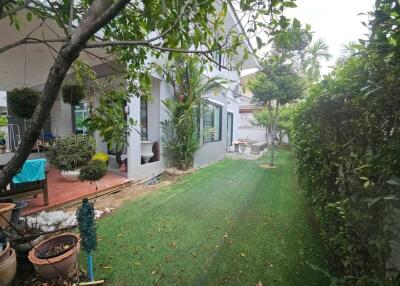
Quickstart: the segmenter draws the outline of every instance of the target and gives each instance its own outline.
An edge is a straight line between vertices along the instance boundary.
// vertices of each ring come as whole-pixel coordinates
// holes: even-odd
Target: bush
[[[79,104],[85,97],[85,92],[84,88],[80,85],[76,84],[64,84],[62,87],[62,95],[64,103],[66,103],[74,106]]]
[[[21,118],[26,119],[30,119],[32,116],[39,102],[40,98],[39,93],[29,88],[24,88],[18,89],[16,88],[9,92],[8,93],[8,108],[10,109],[11,113]]]
[[[83,135],[73,135],[68,137],[56,140],[54,144],[50,147],[48,153],[48,157],[51,163],[57,167],[58,169],[67,171],[76,170],[86,165],[90,161],[92,157],[95,153],[96,145],[94,140],[92,137]]]
[[[80,172],[79,177],[82,181],[86,180],[91,181],[95,181],[99,180],[104,176],[106,175],[108,171],[105,163],[99,160],[91,160],[87,165],[81,168]]]
[[[308,99],[302,103],[294,122],[293,134],[294,148],[298,164],[298,174],[300,182],[314,208],[320,224],[322,235],[325,239],[336,274],[345,280],[348,285],[399,285],[400,263],[400,223],[398,219],[400,214],[399,189],[391,183],[400,175],[400,115],[400,101],[397,94],[388,89],[400,87],[386,84],[380,91],[379,95],[362,93],[363,87],[372,74],[366,72],[370,63],[362,58],[353,58],[337,70],[335,74],[316,87]]]

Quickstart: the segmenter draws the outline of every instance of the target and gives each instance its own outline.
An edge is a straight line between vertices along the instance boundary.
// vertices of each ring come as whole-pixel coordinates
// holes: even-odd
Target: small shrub
[[[56,140],[53,146],[50,147],[48,153],[48,157],[51,163],[57,167],[58,169],[67,171],[76,170],[86,165],[90,161],[92,157],[95,153],[96,145],[94,140],[92,137],[83,135],[73,135],[68,137]]]
[[[85,92],[84,88],[80,85],[76,84],[66,84],[62,86],[62,95],[64,103],[67,103],[74,106],[79,104],[85,97]]]
[[[12,114],[24,119],[30,119],[32,116],[39,102],[40,98],[39,93],[29,88],[22,88],[20,89],[16,88],[9,92],[8,93],[8,106]]]
[[[95,181],[99,180],[104,176],[107,174],[107,167],[105,163],[99,160],[91,160],[87,165],[81,168],[80,172],[79,177],[82,181],[86,180],[91,181]]]

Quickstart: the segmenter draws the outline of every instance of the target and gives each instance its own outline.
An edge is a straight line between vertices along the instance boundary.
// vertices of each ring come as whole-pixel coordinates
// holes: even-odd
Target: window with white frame
[[[208,142],[212,142],[221,141],[222,131],[221,126],[222,128],[222,107],[218,105],[211,103],[207,103],[207,108],[203,118],[203,142],[208,143]]]

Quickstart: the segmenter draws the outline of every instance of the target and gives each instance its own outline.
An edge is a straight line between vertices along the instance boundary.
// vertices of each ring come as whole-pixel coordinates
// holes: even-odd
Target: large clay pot
[[[46,279],[54,279],[64,275],[68,276],[69,273],[73,271],[76,264],[77,256],[79,252],[80,245],[79,241],[79,237],[75,234],[71,233],[66,233],[48,239],[42,242],[29,252],[28,259],[33,264],[36,271],[40,276]],[[68,241],[73,240],[74,245],[66,252],[54,257],[46,259],[47,258],[39,258],[41,253],[47,253],[51,248],[60,244],[68,242]]]
[[[148,163],[150,159],[154,156],[154,154],[152,150],[153,142],[149,141],[141,141],[141,156],[145,163]]]
[[[0,203],[0,214],[1,212],[2,216],[0,216],[0,227],[4,228],[8,226],[10,224],[8,223],[11,219],[12,212],[15,205],[14,203]],[[4,219],[3,217],[4,215]]]
[[[6,245],[0,253],[0,262],[1,264],[3,260],[4,261],[9,255],[10,243],[9,245],[8,241]]]
[[[71,182],[75,182],[80,181],[79,178],[80,171],[78,170],[75,170],[71,171],[61,171],[61,174],[65,180]]]
[[[6,286],[11,285],[11,284],[14,279],[16,272],[17,266],[15,250],[13,248],[9,248],[7,251],[7,255],[0,264],[0,286]]]

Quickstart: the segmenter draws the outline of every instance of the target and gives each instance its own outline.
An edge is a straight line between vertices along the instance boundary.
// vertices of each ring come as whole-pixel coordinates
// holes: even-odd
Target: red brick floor
[[[96,183],[84,182],[67,182],[60,174],[58,170],[50,168],[48,174],[48,186],[49,204],[48,206],[44,206],[43,196],[39,194],[37,198],[29,198],[23,199],[28,202],[28,206],[24,209],[23,214],[25,215],[63,205],[63,204],[83,198],[105,190],[111,188],[121,185],[129,181],[127,178],[110,173],[97,182]]]

